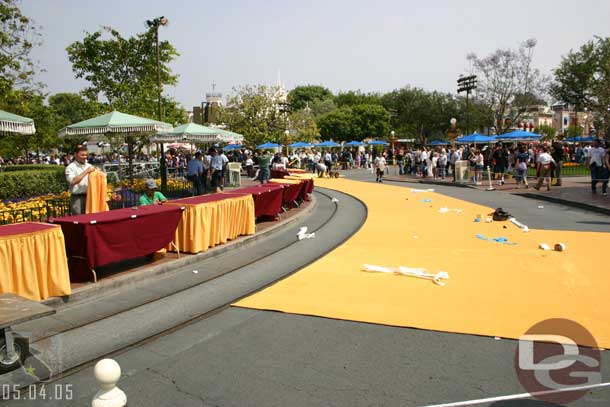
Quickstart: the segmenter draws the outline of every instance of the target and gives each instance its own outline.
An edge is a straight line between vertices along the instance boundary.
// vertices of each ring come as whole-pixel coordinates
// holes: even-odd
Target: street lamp
[[[163,16],[151,20],[147,20],[146,23],[149,28],[155,30],[156,53],[157,75],[158,97],[158,120],[162,122],[162,104],[161,100],[162,96],[161,75],[160,66],[160,57],[159,34],[159,27],[168,25],[168,19]],[[166,161],[164,152],[163,143],[160,143],[160,162],[161,190],[166,192],[167,186]]]
[[[284,131],[285,138],[284,141],[286,148],[286,156],[290,155],[289,154],[288,145],[289,147],[290,141],[290,132],[288,129]]]

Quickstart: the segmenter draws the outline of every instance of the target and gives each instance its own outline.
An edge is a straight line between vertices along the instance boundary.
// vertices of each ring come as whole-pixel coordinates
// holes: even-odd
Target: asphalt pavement
[[[519,383],[514,368],[516,341],[479,336],[438,332],[237,308],[224,308],[220,312],[189,324],[180,329],[111,356],[121,364],[123,375],[119,385],[127,394],[129,406],[420,406],[508,395],[526,392]],[[495,208],[501,206],[532,228],[608,231],[610,218],[595,214],[506,194],[458,188],[430,186],[438,192]],[[91,365],[82,370],[47,385],[50,390],[72,388],[73,400],[16,400],[3,403],[8,406],[87,406],[96,390]],[[357,215],[357,206],[342,210],[340,201],[337,213],[344,219],[317,233],[316,238],[305,242],[299,250],[316,250],[328,235],[345,229],[346,219]],[[288,259],[298,251],[282,254],[281,250],[274,260],[247,268],[241,280],[245,285],[244,275],[265,274],[271,270],[287,272],[294,266]],[[606,406],[610,404],[610,390],[596,389],[569,406]],[[478,404],[496,407],[556,407],[560,405],[528,400],[517,400]],[[610,378],[610,356],[602,351],[602,379]],[[350,172],[350,177],[367,181],[375,181],[369,172]],[[406,187],[422,188],[421,184],[394,183]],[[222,284],[236,284],[221,281],[215,289],[222,290]],[[434,308],[434,299],[430,298],[430,306]]]

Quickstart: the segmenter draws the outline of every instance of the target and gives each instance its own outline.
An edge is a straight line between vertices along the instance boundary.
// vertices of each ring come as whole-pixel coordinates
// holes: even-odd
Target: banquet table
[[[12,293],[31,300],[38,301],[55,296],[63,296],[71,294],[70,280],[62,230],[59,226],[40,223],[27,222],[18,224],[0,226],[0,293]]]
[[[291,208],[294,206],[294,202],[302,196],[303,189],[307,187],[306,183],[302,180],[278,179],[271,179],[270,183],[280,184],[284,186],[283,191],[283,205],[288,206],[286,207]]]
[[[95,267],[144,256],[166,247],[174,238],[175,231],[181,218],[183,207],[172,205],[150,205],[98,213],[56,218],[51,218],[49,222],[60,225],[64,233],[66,250],[70,264],[70,277],[72,281],[88,281],[91,271],[95,282],[97,279]]]
[[[250,235],[255,233],[255,206],[252,194],[248,193],[218,193],[168,201],[165,205],[177,205],[185,208],[173,239],[174,247],[182,252],[195,253],[205,251],[209,248],[224,243],[241,235]]]
[[[284,179],[289,180],[301,180],[307,183],[306,184],[306,185],[301,192],[301,194],[300,198],[304,200],[309,200],[309,194],[313,193],[314,185],[314,177],[309,177],[307,173],[303,175],[293,175],[285,177]]]
[[[240,188],[224,194],[232,194],[236,193],[240,194],[244,193],[251,194],[254,200],[255,210],[255,217],[266,216],[276,217],[281,212],[283,200],[283,186],[279,184],[266,183],[261,185]]]

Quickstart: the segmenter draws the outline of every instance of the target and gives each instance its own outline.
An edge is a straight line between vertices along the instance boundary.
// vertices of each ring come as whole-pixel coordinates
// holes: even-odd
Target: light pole
[[[162,104],[161,100],[162,96],[161,75],[160,66],[160,57],[159,34],[159,27],[167,25],[168,21],[166,17],[162,16],[151,20],[147,20],[146,23],[148,27],[155,30],[156,53],[157,75],[158,97],[158,120],[162,122]],[[163,143],[160,143],[160,166],[161,190],[165,192],[167,188],[167,184],[166,161],[164,152]]]
[[[288,148],[290,141],[290,132],[287,128],[284,132],[285,137],[284,142],[284,143],[286,147],[286,155],[288,158],[289,154],[289,146]]]
[[[466,92],[466,133],[468,136],[470,127],[469,116],[469,96],[472,90],[477,88],[477,75],[470,75],[472,76],[465,77],[459,76],[461,77],[457,80],[458,90],[457,89],[458,94],[462,92]]]

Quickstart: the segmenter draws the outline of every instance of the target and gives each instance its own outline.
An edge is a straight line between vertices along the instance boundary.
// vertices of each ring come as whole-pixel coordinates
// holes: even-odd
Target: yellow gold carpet
[[[344,180],[315,179],[317,186],[339,190],[361,199],[368,206],[368,218],[362,228],[343,245],[296,274],[254,295],[237,302],[236,306],[389,325],[511,338],[517,338],[538,322],[550,318],[568,318],[581,324],[592,333],[600,347],[610,348],[610,326],[607,315],[610,304],[610,268],[604,248],[610,248],[610,233],[535,230],[525,233],[509,222],[485,223],[485,217],[492,209],[430,192],[413,194],[409,188]],[[402,266],[427,268],[429,272],[447,271],[451,277],[443,288],[430,281],[412,277],[362,272],[362,264],[396,267]],[[558,242],[566,243],[567,249],[563,252],[539,250],[538,245],[543,242],[552,245]],[[477,233],[489,238],[504,237],[517,244],[513,246],[479,239]],[[460,209],[464,212],[438,213],[441,207]],[[484,215],[480,224],[472,221],[479,213]]]

